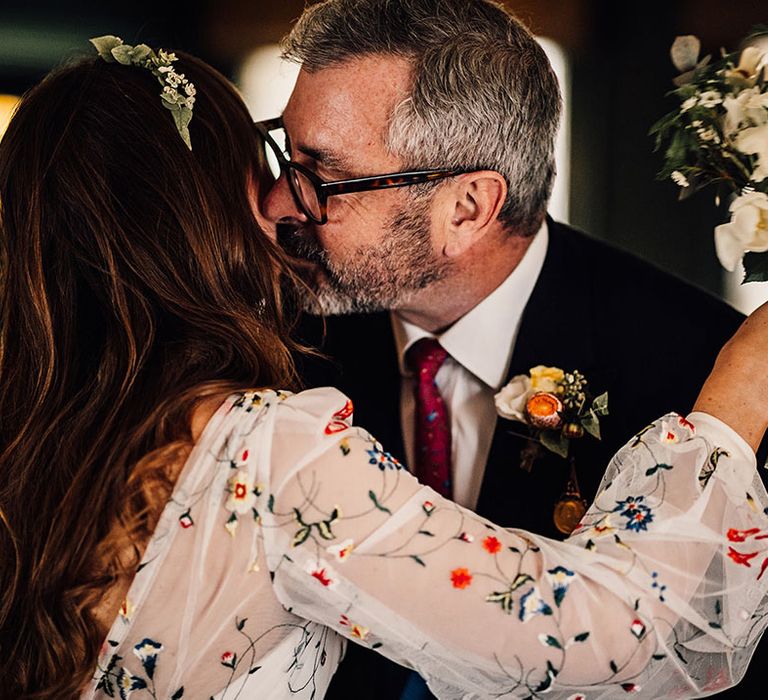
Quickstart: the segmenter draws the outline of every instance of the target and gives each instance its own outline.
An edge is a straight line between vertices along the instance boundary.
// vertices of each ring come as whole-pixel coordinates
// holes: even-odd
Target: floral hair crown
[[[90,43],[95,47],[100,57],[107,62],[147,69],[157,78],[163,89],[161,95],[163,106],[171,111],[176,126],[182,139],[189,149],[192,150],[188,126],[191,120],[196,91],[195,86],[184,75],[174,71],[172,64],[178,57],[159,48],[156,54],[146,43],[135,46],[124,44],[123,40],[115,36],[106,35],[90,39]]]

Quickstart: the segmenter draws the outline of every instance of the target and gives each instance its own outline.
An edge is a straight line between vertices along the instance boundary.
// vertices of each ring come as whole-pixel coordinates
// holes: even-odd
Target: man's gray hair
[[[403,56],[413,63],[413,82],[409,96],[394,108],[388,130],[388,149],[403,160],[406,168],[453,168],[495,170],[504,176],[510,189],[499,218],[514,233],[535,234],[545,214],[555,175],[554,144],[562,108],[557,80],[544,52],[526,28],[501,5],[491,0],[326,0],[307,8],[283,43],[283,54],[311,73],[356,58],[377,54]]]

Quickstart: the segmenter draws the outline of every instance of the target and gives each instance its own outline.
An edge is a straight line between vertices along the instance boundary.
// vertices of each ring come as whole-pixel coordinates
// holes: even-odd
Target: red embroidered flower
[[[317,569],[310,572],[311,576],[315,578],[323,585],[327,587],[331,585],[333,581],[331,577],[327,575],[325,568],[321,569]]]
[[[451,573],[451,580],[454,588],[463,589],[467,588],[471,583],[473,578],[468,569],[462,567],[453,570]]]
[[[750,560],[756,556],[757,556],[758,552],[747,553],[743,553],[736,551],[733,547],[729,547],[728,556],[737,564],[743,565],[751,568]]]
[[[679,423],[682,427],[686,428],[692,432],[692,433],[695,432],[695,426],[689,421],[685,418],[681,416],[679,418]]]
[[[221,656],[221,662],[223,663],[227,663],[231,661],[234,656],[233,652],[229,651],[225,651]]]
[[[183,529],[187,529],[193,526],[194,522],[190,514],[189,510],[188,510],[178,518],[179,524]]]
[[[624,683],[620,685],[625,692],[630,693],[638,692],[641,688],[637,685],[633,683]]]
[[[502,545],[500,541],[494,536],[487,536],[483,541],[483,547],[488,553],[492,554],[496,554],[502,549]]]
[[[243,452],[241,459],[242,462],[246,462],[248,460],[249,452],[247,449]]]
[[[644,635],[646,631],[646,627],[642,621],[638,619],[634,619],[632,623],[630,629],[632,633],[636,638],[641,639]]]
[[[732,528],[728,530],[727,536],[729,541],[736,542],[744,542],[748,537],[756,534],[760,532],[760,528],[753,528],[745,530],[740,530]]]
[[[350,423],[348,419],[353,415],[353,405],[351,400],[347,400],[345,406],[340,410],[333,414],[332,418],[325,429],[325,434],[330,435],[343,431],[350,427]]]

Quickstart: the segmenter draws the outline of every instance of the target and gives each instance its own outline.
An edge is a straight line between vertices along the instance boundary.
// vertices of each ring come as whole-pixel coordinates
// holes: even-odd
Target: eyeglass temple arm
[[[319,184],[324,196],[347,193],[358,192],[374,189],[382,189],[393,188],[429,182],[465,173],[463,170],[447,170],[433,171],[416,171],[405,173],[399,173],[386,176],[365,177],[329,183]]]

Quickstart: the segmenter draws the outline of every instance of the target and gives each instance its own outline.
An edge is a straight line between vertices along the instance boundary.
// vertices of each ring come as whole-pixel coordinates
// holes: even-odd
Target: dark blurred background
[[[565,55],[569,79],[565,87],[570,105],[570,143],[566,173],[567,211],[563,214],[572,224],[648,258],[660,266],[718,294],[728,294],[726,282],[715,258],[711,229],[727,215],[722,205],[718,211],[711,196],[702,193],[682,203],[677,201],[677,188],[670,182],[658,182],[654,177],[662,162],[647,134],[652,122],[676,105],[667,95],[675,72],[669,58],[669,48],[676,34],[695,34],[701,38],[704,53],[717,53],[722,46],[734,51],[753,24],[768,23],[768,4],[764,1],[729,3],[710,0],[655,2],[617,2],[610,0],[510,0],[506,3],[537,35],[555,41]],[[60,61],[87,49],[87,38],[102,34],[117,34],[127,42],[184,49],[203,58],[234,79],[242,81],[254,51],[277,42],[305,6],[303,0],[200,0],[184,3],[139,0],[117,3],[41,0],[1,0],[0,5],[0,95],[20,95]],[[731,295],[731,300],[745,308],[755,302]]]

